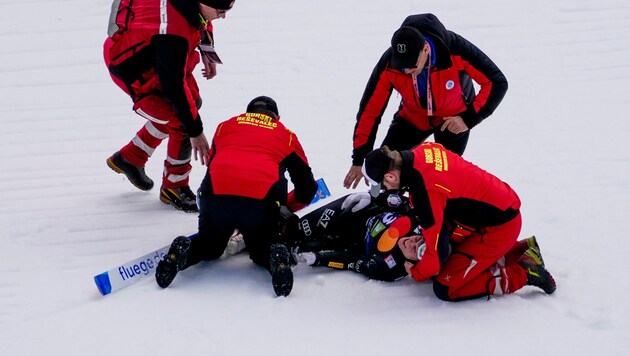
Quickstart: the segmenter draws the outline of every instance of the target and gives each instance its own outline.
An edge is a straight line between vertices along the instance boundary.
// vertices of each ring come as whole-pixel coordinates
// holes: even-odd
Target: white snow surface
[[[325,178],[334,198],[348,193],[341,185],[350,164],[351,138],[360,97],[374,65],[388,45],[392,34],[408,14],[434,12],[446,26],[475,43],[497,63],[509,80],[509,92],[495,113],[473,130],[465,157],[508,182],[523,200],[523,238],[535,234],[559,289],[551,297],[530,286],[511,295],[458,303],[443,302],[434,297],[430,283],[370,281],[355,273],[296,266],[295,285],[289,298],[275,297],[267,272],[250,262],[246,253],[202,264],[180,273],[171,286],[163,291],[149,278],[103,298],[94,287],[93,276],[170,243],[175,236],[195,233],[197,216],[176,211],[158,201],[158,188],[142,193],[106,166],[105,159],[131,139],[144,121],[131,111],[131,100],[112,83],[101,57],[111,0],[0,0],[0,197],[0,354],[5,355],[395,355],[627,355],[630,351],[630,283],[627,275],[630,151],[626,143],[630,133],[628,82],[630,78],[630,5],[627,0],[436,1],[304,0],[238,1],[226,19],[215,21],[217,50],[224,62],[216,78],[207,82],[196,69],[204,103],[201,112],[209,139],[217,123],[242,112],[252,97],[265,94],[277,99],[284,123],[300,137],[316,176]],[[146,168],[159,185],[166,144],[161,145]],[[379,143],[400,97],[394,94],[379,130]],[[190,186],[196,189],[206,171],[195,161]]]

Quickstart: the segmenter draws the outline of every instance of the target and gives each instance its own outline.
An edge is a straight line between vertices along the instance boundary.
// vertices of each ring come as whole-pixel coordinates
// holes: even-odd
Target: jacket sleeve
[[[152,43],[155,53],[157,75],[159,79],[161,87],[161,91],[166,100],[172,105],[174,111],[189,135],[193,137],[199,136],[203,131],[202,122],[197,110],[196,103],[185,79],[187,66],[188,52],[189,52],[188,43],[185,38],[179,36],[166,34],[153,36]]]
[[[345,250],[340,251],[330,250],[323,251],[315,252],[316,259],[312,266],[322,266],[336,269],[349,270],[353,269],[354,263],[357,259],[357,256],[349,251]]]
[[[435,192],[428,192],[426,197],[419,199],[418,194],[411,197],[414,204],[414,208],[420,220],[426,245],[426,249],[422,259],[411,269],[411,274],[414,279],[419,282],[425,281],[438,273],[441,265],[438,250],[441,230],[444,218],[444,210],[446,206],[446,196]],[[430,201],[429,206],[426,205]],[[430,212],[426,211],[430,208]]]
[[[377,132],[383,113],[385,110],[393,89],[393,84],[387,79],[386,70],[391,56],[389,48],[379,60],[372,73],[369,79],[360,102],[360,106],[356,118],[356,124],[354,129],[353,142],[353,150],[352,159],[353,165],[362,165],[364,159],[373,148]]]
[[[317,183],[315,180],[303,149],[296,136],[290,132],[291,137],[290,142],[294,149],[283,161],[282,165],[286,168],[289,173],[292,182],[294,186],[294,190],[289,193],[287,201],[287,206],[293,211],[297,211],[310,204],[317,190]]]
[[[362,274],[371,279],[391,282],[396,281],[405,277],[406,273],[403,266],[399,266],[393,269],[388,267],[382,258],[373,255],[370,257],[360,257],[350,266],[354,271]]]
[[[440,269],[440,261],[438,251],[438,244],[440,232],[444,218],[444,210],[446,206],[447,196],[440,192],[430,188],[434,184],[426,182],[424,176],[413,166],[414,156],[408,151],[403,151],[403,170],[402,175],[407,177],[405,185],[408,187],[412,206],[421,228],[425,241],[427,247],[422,258],[411,270],[411,275],[416,281],[421,282],[426,280],[432,277],[438,273]]]
[[[392,272],[387,266],[383,267],[384,263],[376,258],[368,258],[363,256],[359,256],[347,250],[339,251],[328,250],[315,253],[316,259],[312,266],[322,266],[336,269],[347,270],[351,270],[355,272],[360,273],[371,279],[385,281],[395,281],[405,277],[399,273]]]
[[[482,51],[470,42],[461,36],[451,31],[447,31],[449,42],[449,47],[452,55],[460,56],[463,63],[465,72],[480,86],[479,92],[466,111],[460,114],[468,127],[472,128],[481,122],[482,120],[491,115],[501,102],[508,89],[508,83],[506,77],[491,59]]]

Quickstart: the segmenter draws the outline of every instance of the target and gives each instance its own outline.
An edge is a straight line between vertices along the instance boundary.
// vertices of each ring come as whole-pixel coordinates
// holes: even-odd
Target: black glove
[[[285,205],[280,206],[279,219],[279,230],[281,238],[284,240],[292,241],[298,237],[298,229],[299,217],[295,214]]]
[[[358,259],[351,268],[356,272],[361,273],[369,277],[373,272],[377,270],[377,262],[372,259]]]

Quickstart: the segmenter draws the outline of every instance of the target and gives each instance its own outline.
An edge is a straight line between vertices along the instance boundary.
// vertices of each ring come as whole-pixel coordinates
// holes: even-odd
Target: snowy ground
[[[463,35],[491,56],[509,78],[510,90],[497,112],[473,131],[466,157],[512,184],[523,200],[523,237],[537,234],[548,266],[559,286],[553,297],[528,287],[511,296],[453,304],[436,300],[429,285],[406,281],[392,284],[370,281],[351,273],[297,267],[294,290],[288,298],[275,298],[266,272],[250,263],[245,255],[200,265],[179,275],[171,287],[162,291],[149,279],[103,298],[97,291],[92,276],[169,243],[175,236],[196,231],[196,216],[174,211],[158,202],[158,191],[140,192],[104,164],[107,157],[128,141],[143,122],[131,112],[131,101],[111,82],[101,58],[110,0],[0,0],[0,185],[3,189],[0,210],[0,342],[2,355],[147,355],[151,354],[208,355],[434,354],[439,355],[618,355],[630,353],[627,266],[630,152],[625,144],[630,131],[627,85],[630,75],[630,6],[626,0],[440,1],[306,0],[238,1],[226,20],[216,21],[217,49],[225,63],[213,81],[200,81],[204,104],[202,114],[209,137],[218,122],[242,111],[250,99],[263,93],[277,98],[283,121],[299,135],[317,176],[325,178],[334,196],[347,193],[340,184],[350,165],[351,137],[356,109],[367,78],[398,24],[410,13],[433,12],[451,29]],[[162,146],[147,167],[148,174],[159,181],[164,153]],[[196,162],[190,184],[196,189],[205,171]],[[397,96],[383,119],[389,122]]]

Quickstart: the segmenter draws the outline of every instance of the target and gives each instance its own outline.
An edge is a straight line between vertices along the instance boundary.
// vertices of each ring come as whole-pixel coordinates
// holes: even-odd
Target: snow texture
[[[624,142],[630,135],[629,102],[625,89],[630,78],[630,6],[626,0],[438,1],[309,0],[238,1],[226,19],[215,21],[217,51],[224,62],[216,78],[206,82],[197,68],[204,105],[201,111],[209,138],[219,122],[243,111],[250,99],[261,94],[276,98],[285,124],[299,135],[317,177],[324,177],[334,197],[348,193],[341,185],[350,164],[351,140],[359,100],[372,69],[405,16],[432,11],[450,28],[476,44],[498,64],[509,80],[509,92],[495,113],[473,130],[465,157],[508,182],[522,197],[524,223],[521,238],[535,234],[559,289],[551,297],[530,286],[508,296],[457,303],[439,302],[428,283],[370,281],[357,274],[298,266],[295,270],[295,286],[289,298],[275,298],[268,273],[250,262],[246,254],[200,264],[180,274],[169,289],[161,290],[151,278],[102,298],[91,280],[94,275],[170,243],[174,237],[196,232],[197,216],[175,211],[159,202],[157,189],[142,193],[106,166],[105,159],[131,139],[144,121],[132,112],[130,99],[111,82],[101,56],[111,4],[110,0],[0,0],[0,185],[2,189],[0,209],[0,347],[2,355],[383,355],[629,355],[629,303],[625,256],[630,249],[626,222],[630,208],[630,151]],[[165,149],[162,144],[145,169],[159,183]],[[379,143],[400,97],[394,93],[379,132]],[[195,161],[190,181],[195,190],[205,170]]]

